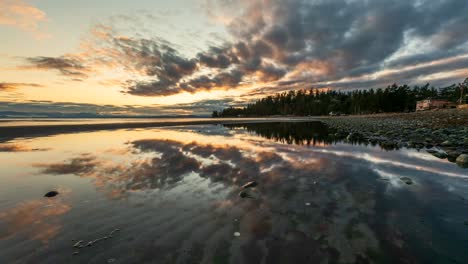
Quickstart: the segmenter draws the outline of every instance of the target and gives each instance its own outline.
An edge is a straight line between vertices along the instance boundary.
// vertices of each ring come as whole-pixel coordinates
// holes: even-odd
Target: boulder
[[[462,154],[460,155],[456,158],[456,162],[459,166],[464,168],[468,168],[468,154]]]

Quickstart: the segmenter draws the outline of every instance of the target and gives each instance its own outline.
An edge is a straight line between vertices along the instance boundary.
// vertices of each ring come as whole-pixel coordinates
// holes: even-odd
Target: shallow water
[[[328,138],[326,128],[318,122],[234,125],[203,125],[145,129],[134,129],[63,134],[44,137],[17,139],[0,144],[0,263],[468,263],[468,171],[422,151],[404,149],[388,151],[372,146],[336,142]],[[80,248],[72,247],[78,240],[84,243],[105,237],[91,246]],[[243,190],[240,186],[254,179],[259,186]],[[60,195],[46,199],[43,194],[56,189]],[[409,177],[412,184],[407,184],[400,177]],[[241,191],[248,192],[246,199],[239,196]]]

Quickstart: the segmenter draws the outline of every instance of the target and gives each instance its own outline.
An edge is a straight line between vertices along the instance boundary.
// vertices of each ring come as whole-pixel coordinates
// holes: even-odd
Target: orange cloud
[[[44,38],[50,36],[40,30],[40,23],[47,21],[47,17],[46,13],[41,10],[26,3],[20,0],[0,0],[0,25],[4,25],[16,27],[27,32],[32,33],[35,37],[40,38]]]

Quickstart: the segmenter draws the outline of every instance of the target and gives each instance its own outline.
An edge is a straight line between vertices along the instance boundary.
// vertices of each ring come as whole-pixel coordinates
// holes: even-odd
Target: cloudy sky
[[[52,0],[0,0],[0,111],[43,112],[92,112],[112,114],[203,114],[230,105],[239,105],[264,95],[299,88],[325,88],[345,90],[360,88],[378,88],[394,83],[445,85],[461,82],[468,74],[468,1],[464,0],[174,0],[170,1],[148,0],[88,0],[74,1]]]

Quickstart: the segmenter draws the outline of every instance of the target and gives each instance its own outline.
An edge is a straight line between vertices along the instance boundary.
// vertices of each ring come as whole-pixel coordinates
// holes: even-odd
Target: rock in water
[[[400,180],[401,180],[407,184],[408,185],[410,185],[414,182],[408,177],[401,177]]]
[[[45,197],[49,197],[47,198],[54,197],[59,194],[57,191],[51,191],[47,192],[44,196]]]
[[[258,185],[256,181],[251,181],[247,183],[242,186],[242,188],[246,189],[247,188],[256,187]]]
[[[433,153],[434,156],[440,159],[444,159],[448,157],[448,155],[444,152],[440,151],[436,151],[438,152]]]
[[[247,198],[248,196],[248,194],[246,192],[242,191],[239,193],[239,197],[243,198]]]
[[[468,154],[462,154],[460,155],[456,158],[456,162],[459,166],[464,168],[468,168]]]
[[[447,157],[450,162],[455,162],[457,157],[461,154],[460,152],[456,151],[450,151],[448,152],[447,153]]]

